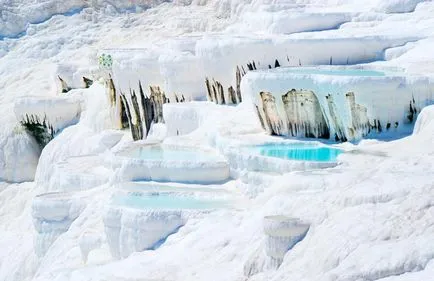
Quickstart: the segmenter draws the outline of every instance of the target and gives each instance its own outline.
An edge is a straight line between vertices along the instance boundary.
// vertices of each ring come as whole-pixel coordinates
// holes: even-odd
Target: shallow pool
[[[339,149],[308,144],[297,143],[293,144],[267,144],[255,146],[250,148],[251,152],[257,153],[263,156],[280,158],[290,160],[312,161],[323,162],[334,162],[337,160],[337,156],[343,152],[343,151]]]
[[[225,207],[225,202],[221,200],[202,199],[189,196],[179,196],[171,194],[159,193],[126,192],[122,194],[116,194],[112,199],[112,204],[126,207],[142,209],[168,210],[169,209],[192,209],[196,210],[213,209]]]
[[[376,76],[374,77],[386,76],[386,72],[372,70],[362,69],[328,69],[324,68],[304,67],[292,67],[290,68],[284,68],[285,72],[300,74],[326,75],[343,76]]]
[[[218,155],[214,153],[184,148],[164,147],[157,145],[150,145],[148,146],[135,147],[127,151],[124,151],[121,155],[123,156],[147,160],[154,160],[177,161],[193,161],[197,162],[208,161],[213,161],[218,160]]]

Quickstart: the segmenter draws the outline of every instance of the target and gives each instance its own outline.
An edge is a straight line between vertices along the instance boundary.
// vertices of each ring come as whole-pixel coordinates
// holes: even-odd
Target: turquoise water
[[[387,75],[384,72],[371,70],[361,69],[330,69],[310,68],[304,67],[296,68],[298,67],[293,67],[291,68],[286,68],[285,71],[287,71],[291,73],[310,74],[319,75],[324,75],[347,76],[374,76],[378,77]]]
[[[343,152],[342,150],[334,148],[326,147],[321,147],[314,145],[297,143],[295,144],[268,144],[255,146],[253,150],[263,156],[273,157],[290,160],[314,161],[323,162],[334,162],[337,160],[337,156]]]
[[[125,156],[142,159],[151,160],[185,161],[199,161],[197,162],[216,160],[216,155],[204,152],[181,148],[180,149],[168,148],[163,148],[159,146],[145,146],[134,148],[123,154]]]
[[[149,193],[133,192],[129,192],[124,195],[117,194],[112,199],[112,203],[116,205],[124,206],[133,208],[144,209],[154,209],[158,210],[165,209],[163,210],[172,209],[212,209],[224,207],[224,202],[217,200],[211,200],[201,199],[189,196],[176,196],[168,194],[160,193]]]

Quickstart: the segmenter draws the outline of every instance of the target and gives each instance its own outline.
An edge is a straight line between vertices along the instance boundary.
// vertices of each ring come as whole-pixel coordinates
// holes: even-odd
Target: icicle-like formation
[[[267,129],[264,119],[263,114],[261,114],[261,111],[260,111],[258,106],[256,104],[255,106],[256,112],[260,121],[261,126],[264,130],[268,130]]]
[[[264,111],[266,123],[267,125],[267,129],[271,135],[281,135],[282,133],[282,121],[278,113],[276,104],[274,96],[271,93],[267,92],[261,92],[260,95],[262,103],[262,107]]]
[[[109,74],[109,78],[106,82],[106,87],[108,94],[111,106],[113,108],[114,112],[114,118],[115,128],[120,129],[124,129],[129,127],[129,120],[127,114],[125,105],[122,100],[121,96],[118,94],[114,84],[114,82],[111,76]]]
[[[207,77],[205,81],[207,89],[207,96],[209,101],[214,102],[217,104],[222,104],[222,105],[226,104],[225,94],[224,93],[224,89],[221,83],[213,78],[212,83],[211,83]]]
[[[349,137],[350,139],[362,137],[366,136],[370,132],[370,128],[369,121],[367,113],[367,108],[361,105],[355,103],[355,94],[352,92],[347,92],[346,97],[349,107],[351,114],[351,126],[349,129]],[[378,124],[381,131],[381,124]]]
[[[154,115],[153,122],[156,123],[164,123],[163,112],[163,104],[167,102],[167,100],[164,92],[162,92],[159,86],[150,86],[150,90],[151,94],[150,97],[153,107]]]
[[[143,134],[143,130],[142,119],[139,106],[135,92],[134,90],[131,95],[131,99],[135,115],[135,124],[137,136],[138,139],[143,139],[144,135]]]
[[[129,122],[129,125],[133,140],[136,141],[141,139],[141,135],[139,133],[139,129],[137,128],[137,124],[134,124],[133,121],[129,105],[125,95],[122,93],[120,93],[121,98],[123,103],[126,110],[126,114]]]
[[[185,99],[184,94],[183,96],[182,94],[180,98],[177,94],[174,94],[175,98],[175,102],[177,103],[181,103],[185,102]],[[170,102],[167,98],[167,103],[171,103]]]
[[[59,82],[60,80],[62,90],[61,91],[62,93],[66,93],[70,91],[72,88],[68,86],[66,82],[59,76],[58,75]]]
[[[330,122],[334,129],[335,133],[335,141],[343,141],[343,142],[347,141],[347,139],[345,135],[345,131],[342,122],[338,116],[335,103],[334,104],[333,98],[330,94],[326,96],[328,108],[329,110],[329,115],[331,118]]]
[[[298,91],[293,89],[286,94],[282,96],[283,105],[285,110],[288,129],[288,134],[292,136],[300,136],[310,138],[323,138],[328,139],[330,136],[329,128],[318,100],[315,94],[311,91]]]
[[[93,80],[90,79],[83,76],[82,78],[85,85],[85,88],[89,88],[93,83]]]
[[[114,106],[116,102],[116,89],[114,85],[114,82],[111,76],[112,75],[109,75],[109,79],[107,84],[108,84],[109,95],[110,101],[112,106]]]
[[[205,81],[206,86],[207,90],[207,97],[208,101],[209,101],[213,102],[214,100],[212,88],[211,86],[208,78],[206,78]]]
[[[238,103],[241,103],[242,101],[240,85],[241,83],[241,79],[245,72],[242,76],[240,68],[237,65],[236,74],[236,93],[238,101]]]
[[[148,135],[152,122],[154,118],[154,112],[152,103],[150,99],[146,96],[145,96],[140,80],[139,82],[139,91],[141,102],[143,113],[144,114],[143,118],[145,123],[146,131],[146,136]]]
[[[41,150],[53,139],[56,132],[51,124],[47,120],[45,116],[42,121],[37,115],[30,115],[26,114],[26,116],[20,123],[30,135],[34,136],[33,137],[40,146]]]
[[[409,110],[407,114],[407,118],[409,122],[409,123],[413,123],[413,120],[414,122],[416,115],[417,117],[418,110],[417,110],[414,97],[413,97],[409,104]]]
[[[228,89],[229,96],[229,100],[230,100],[232,104],[237,104],[236,95],[235,91],[231,85]]]

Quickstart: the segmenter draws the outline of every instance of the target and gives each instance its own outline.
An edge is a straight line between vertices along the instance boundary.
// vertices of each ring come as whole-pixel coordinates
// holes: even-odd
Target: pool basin
[[[229,177],[229,165],[227,161],[213,150],[202,149],[198,148],[181,147],[162,145],[134,145],[119,152],[113,160],[114,168],[119,168],[118,174],[121,180],[125,181],[136,180],[141,180],[169,182],[196,183],[206,184],[219,183],[226,181]]]

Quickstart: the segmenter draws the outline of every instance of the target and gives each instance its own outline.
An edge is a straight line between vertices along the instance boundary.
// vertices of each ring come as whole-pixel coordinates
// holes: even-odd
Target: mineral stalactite
[[[90,79],[85,77],[82,77],[83,81],[85,85],[85,88],[89,88],[93,83],[93,80]]]
[[[237,104],[236,94],[235,91],[231,85],[228,89],[229,100],[230,100],[232,104]]]
[[[238,103],[240,103],[242,102],[241,91],[240,87],[241,81],[242,76],[240,68],[237,65],[236,74],[236,94],[238,101]]]
[[[370,131],[370,127],[367,112],[367,107],[360,105],[355,102],[355,94],[352,92],[347,92],[346,97],[349,107],[351,115],[351,127],[349,128],[352,133],[351,138],[365,137]]]
[[[264,112],[267,129],[271,135],[282,135],[282,127],[283,123],[279,116],[275,100],[275,98],[271,93],[267,92],[260,92],[260,95],[262,103],[262,107]]]
[[[284,107],[289,135],[294,136],[301,136],[311,138],[323,138],[328,139],[330,136],[330,131],[320,104],[314,92],[310,91],[298,91],[293,89],[286,94],[282,96],[282,100]]]
[[[329,113],[330,119],[331,119],[329,123],[333,123],[331,125],[333,126],[335,134],[335,140],[338,141],[343,141],[343,142],[347,141],[347,139],[344,128],[342,122],[337,113],[336,105],[334,102],[333,98],[330,94],[326,96],[326,97]]]
[[[60,80],[62,90],[61,91],[62,93],[66,93],[70,91],[72,88],[68,86],[66,82],[59,76],[58,75],[59,82]]]

